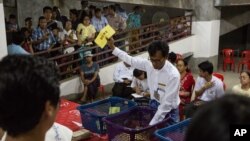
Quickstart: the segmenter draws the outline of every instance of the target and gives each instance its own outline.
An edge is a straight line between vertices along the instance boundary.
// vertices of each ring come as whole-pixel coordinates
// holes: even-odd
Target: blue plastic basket
[[[112,141],[146,141],[153,140],[155,139],[154,132],[156,129],[160,129],[167,126],[168,124],[171,120],[168,114],[164,120],[154,125],[149,125],[150,122],[154,116],[156,112],[156,110],[151,108],[147,106],[137,106],[135,107],[130,109],[119,113],[114,115],[103,118],[103,121],[106,123],[108,132],[109,140]]]
[[[191,119],[187,119],[183,121],[173,125],[167,127],[162,129],[157,130],[155,133],[156,137],[162,141],[184,141],[185,137],[185,135],[187,128],[189,125]]]
[[[109,108],[112,107],[120,107],[120,111],[124,111],[134,107],[137,105],[135,102],[125,99],[117,97],[110,97],[110,98],[98,101],[90,104],[82,105],[76,108],[80,111],[82,123],[83,127],[91,131],[92,132],[100,134],[105,134],[106,132],[106,125],[103,123],[102,118],[110,115],[109,112]]]

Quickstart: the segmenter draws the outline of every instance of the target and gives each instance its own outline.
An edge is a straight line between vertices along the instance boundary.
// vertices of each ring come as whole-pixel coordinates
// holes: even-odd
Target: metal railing
[[[175,41],[181,38],[186,37],[191,35],[192,25],[192,15],[187,16],[179,17],[168,20],[168,22],[145,25],[139,28],[135,29],[129,29],[115,34],[116,37],[120,37],[115,40],[115,44],[121,43],[118,47],[130,53],[136,54],[140,52],[145,51],[148,45],[155,40],[163,40],[168,42]],[[116,56],[111,55],[112,50],[107,47],[105,50],[101,50],[98,46],[94,45],[92,46],[87,46],[82,49],[75,50],[74,52],[66,54],[62,54],[48,58],[48,59],[56,62],[57,66],[60,70],[61,79],[63,79],[74,76],[79,74],[78,71],[80,67],[84,60],[80,55],[82,53],[86,51],[90,51],[94,52],[93,60],[98,63],[101,68],[118,60]],[[43,56],[47,54],[50,54],[54,52],[60,52],[62,53],[65,48],[70,47],[76,46],[78,44],[69,44],[71,45],[63,46],[44,51],[37,52],[33,55]],[[138,32],[135,34],[134,32]]]

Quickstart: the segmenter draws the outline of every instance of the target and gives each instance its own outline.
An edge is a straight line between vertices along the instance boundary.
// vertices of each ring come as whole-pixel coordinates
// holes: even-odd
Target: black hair
[[[68,19],[63,23],[63,27],[65,30],[66,24],[67,22],[71,22],[71,23],[73,22],[69,19]]]
[[[60,9],[56,6],[55,5],[52,9],[52,11],[56,13],[56,20],[61,21],[62,21],[61,16]]]
[[[91,17],[87,14],[86,14],[82,15],[82,17],[80,19],[81,23],[82,23],[85,17],[89,17],[89,18]]]
[[[208,61],[205,61],[203,62],[198,65],[199,69],[200,69],[205,72],[207,72],[211,75],[213,72],[213,64],[212,63]]]
[[[9,17],[9,19],[16,19],[16,15],[12,14],[10,14]]]
[[[168,56],[168,60],[172,63],[175,63],[177,58],[177,56],[174,52],[170,52]]]
[[[191,120],[191,122],[186,133],[185,141],[229,141],[230,139],[230,125],[234,124],[245,125],[249,125],[250,123],[250,99],[244,96],[237,95],[231,94],[226,94],[225,96],[221,98],[208,103],[209,104],[204,104],[195,114]]]
[[[74,14],[74,16],[75,14],[77,18],[78,17],[78,13],[76,9],[70,9],[70,13]]]
[[[40,16],[38,22],[38,26],[39,28],[40,21],[47,18],[43,17],[45,16]]]
[[[52,11],[59,12],[59,8],[56,6],[55,5],[52,9]]]
[[[155,41],[150,44],[148,48],[148,52],[150,56],[154,56],[155,55],[157,51],[161,51],[163,57],[168,58],[169,48],[168,44],[165,42],[161,41],[157,40],[159,41]]]
[[[113,10],[115,13],[116,11],[116,7],[114,5],[110,5],[109,8]]]
[[[104,10],[108,9],[108,6],[104,6],[106,7],[103,7],[103,11]]]
[[[16,44],[17,45],[22,45],[20,44],[24,41],[24,37],[22,33],[20,32],[22,31],[17,31],[19,32],[13,32],[12,35],[12,43]]]
[[[40,16],[38,22],[40,22],[40,20],[47,19],[43,16]]]
[[[95,11],[95,13],[101,12],[101,9],[100,8],[96,8]]]
[[[43,12],[44,14],[46,10],[50,10],[52,12],[53,11],[51,7],[50,6],[46,6],[43,8]]]
[[[147,76],[146,72],[142,71],[143,70],[134,69],[133,74],[134,77],[138,77],[142,75],[144,73],[145,74],[145,78],[147,78]]]
[[[133,11],[137,11],[137,10],[141,9],[141,6],[138,5],[134,7],[133,10]]]
[[[81,0],[81,5],[88,5],[88,1],[86,0]]]
[[[20,31],[22,34],[23,36],[26,31],[30,32],[28,31],[30,30],[26,27],[22,27],[20,30]]]
[[[96,7],[97,6],[91,5],[87,8],[92,9],[94,9],[95,11]]]
[[[241,74],[244,73],[246,73],[250,79],[250,71],[242,71]]]
[[[30,21],[33,19],[31,17],[27,17],[26,19],[25,17],[25,22]]]
[[[56,108],[58,104],[60,91],[59,86],[59,76],[58,70],[53,62],[47,60],[47,59],[35,56],[25,55],[10,55],[0,60],[0,126],[3,130],[8,132],[9,135],[15,137],[20,135],[26,133],[34,128],[39,122],[44,111],[45,105],[48,101]]]

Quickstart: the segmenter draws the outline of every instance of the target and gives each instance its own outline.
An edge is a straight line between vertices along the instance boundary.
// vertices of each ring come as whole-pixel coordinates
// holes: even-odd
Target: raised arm
[[[114,42],[113,38],[112,38],[108,40],[108,46],[113,50],[112,54],[116,56],[123,61],[130,65],[134,68],[140,69],[141,70],[146,71],[146,66],[151,64],[150,63],[147,59],[145,59],[137,57],[133,57],[129,55],[125,52],[121,50],[114,45]]]

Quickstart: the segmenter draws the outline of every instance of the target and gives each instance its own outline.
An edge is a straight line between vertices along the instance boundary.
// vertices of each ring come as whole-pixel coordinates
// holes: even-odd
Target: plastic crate
[[[109,108],[112,107],[119,107],[120,109],[120,111],[128,110],[128,109],[133,107],[136,106],[136,103],[132,101],[125,99],[117,97],[110,97],[110,98],[98,101],[95,102],[90,104],[82,105],[76,108],[80,111],[82,123],[83,127],[91,131],[92,132],[100,134],[105,134],[106,132],[106,127],[102,120],[102,118],[108,116],[109,114]]]
[[[155,133],[156,137],[160,139],[162,141],[184,141],[185,137],[185,134],[190,122],[190,119],[187,119],[183,121],[178,123],[162,129],[156,131]]]
[[[170,119],[167,114],[167,116],[163,121],[151,126],[148,125],[156,112],[156,110],[149,108],[151,107],[142,106],[138,106],[129,110],[107,117],[103,118],[103,120],[106,124],[108,132],[109,140],[112,141],[146,141],[153,140],[155,139],[154,135],[154,131],[161,128],[166,127],[167,124]]]
[[[149,106],[149,104],[150,98],[146,97],[141,97],[143,98],[136,98],[132,99],[137,103],[138,106]]]

